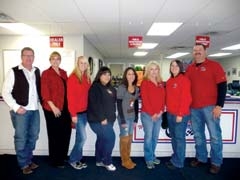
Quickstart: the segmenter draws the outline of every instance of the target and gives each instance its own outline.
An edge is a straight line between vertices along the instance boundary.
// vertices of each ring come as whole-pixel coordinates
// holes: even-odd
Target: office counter
[[[221,123],[223,139],[223,157],[240,157],[240,125],[239,121],[240,103],[240,97],[232,97],[226,99],[225,103],[221,117]],[[8,106],[1,100],[0,103],[0,112],[1,116],[0,121],[1,122],[0,129],[0,154],[15,154],[13,138],[14,132],[10,118]],[[37,142],[36,150],[33,152],[38,155],[48,155],[48,144],[46,128],[45,120],[43,112],[40,106],[40,115],[41,119],[39,139]],[[140,119],[134,131],[132,149],[132,156],[143,156],[143,139],[144,135],[143,130]],[[159,142],[156,149],[156,156],[170,156],[172,153],[170,139],[168,136],[168,131],[161,129],[159,136]],[[84,155],[90,156],[94,156],[95,142],[95,135],[87,124],[87,139],[86,143],[84,147]],[[193,135],[191,128],[191,124],[189,123],[186,133],[186,142],[187,140],[186,155],[188,157],[194,157],[195,153]],[[116,139],[115,146],[113,152],[113,156],[119,156],[119,131],[118,124],[119,123],[115,122],[114,127],[116,135]],[[75,131],[73,128],[72,135],[70,145],[70,150],[71,150],[75,140]],[[207,141],[209,142],[209,138],[208,131],[206,130]],[[208,144],[209,149],[209,143]]]

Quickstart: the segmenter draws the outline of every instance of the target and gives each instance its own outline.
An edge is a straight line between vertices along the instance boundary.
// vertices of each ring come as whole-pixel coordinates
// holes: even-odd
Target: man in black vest
[[[16,154],[19,166],[22,170],[23,174],[30,174],[39,166],[32,161],[33,155],[33,151],[35,148],[36,142],[38,138],[40,129],[39,101],[40,99],[40,72],[38,68],[33,66],[34,58],[34,50],[29,47],[24,47],[21,52],[21,57],[22,63],[18,66],[11,68],[5,78],[2,91],[2,95],[4,100],[10,108],[10,114],[13,126],[15,130],[14,138],[14,142]]]

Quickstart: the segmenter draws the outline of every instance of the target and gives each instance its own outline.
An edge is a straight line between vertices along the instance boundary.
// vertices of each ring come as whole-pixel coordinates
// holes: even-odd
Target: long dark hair
[[[108,67],[104,66],[102,66],[98,71],[94,80],[93,83],[100,83],[100,79],[101,75],[106,74],[104,73],[109,73],[111,77],[111,71]],[[106,86],[109,86],[111,83],[112,78],[111,80],[110,78],[110,80]]]
[[[134,68],[133,67],[129,67],[125,69],[122,80],[122,84],[125,85],[126,88],[128,88],[129,83],[128,85],[127,74],[130,69],[131,70],[133,71],[135,76],[135,80],[133,81],[133,85],[136,86],[138,79],[137,73],[136,72]]]

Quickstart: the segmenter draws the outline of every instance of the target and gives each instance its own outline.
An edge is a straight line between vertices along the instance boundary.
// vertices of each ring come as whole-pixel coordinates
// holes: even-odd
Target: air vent
[[[12,23],[16,22],[14,19],[7,15],[3,13],[0,13],[0,23]]]
[[[212,36],[217,36],[222,35],[230,32],[224,31],[210,31],[208,32],[201,33],[201,35]]]
[[[170,47],[171,50],[175,50],[188,49],[192,47],[182,46],[173,46],[175,47]]]

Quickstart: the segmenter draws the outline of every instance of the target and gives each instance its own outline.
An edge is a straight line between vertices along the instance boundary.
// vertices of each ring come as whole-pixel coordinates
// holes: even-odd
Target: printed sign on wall
[[[50,36],[50,47],[53,48],[63,48],[63,44],[64,40],[63,36]]]

